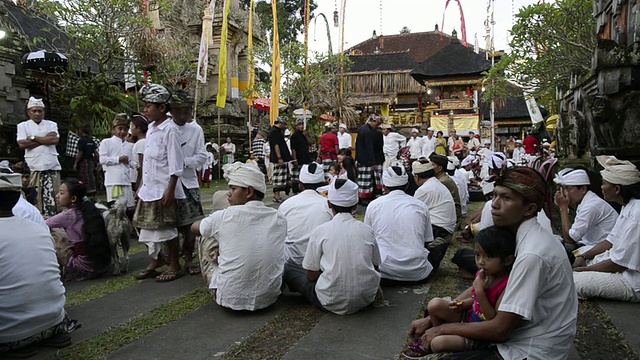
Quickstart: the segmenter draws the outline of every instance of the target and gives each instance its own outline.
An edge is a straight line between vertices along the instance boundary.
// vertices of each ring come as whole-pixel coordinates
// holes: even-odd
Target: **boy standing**
[[[182,176],[184,160],[180,144],[180,135],[178,127],[167,115],[170,110],[170,102],[171,95],[167,89],[157,84],[149,84],[142,87],[140,91],[142,101],[145,102],[144,113],[152,123],[149,125],[143,163],[142,185],[138,190],[138,196],[140,200],[137,205],[134,217],[134,224],[141,229],[139,240],[148,246],[151,260],[147,268],[136,276],[139,279],[155,277],[157,282],[166,282],[174,280],[184,275],[179,264],[176,199],[186,199],[182,186],[178,186],[178,180]],[[162,244],[166,245],[167,257],[169,262],[167,271],[160,275],[155,269],[162,265],[159,257]]]
[[[125,142],[129,127],[129,120],[127,114],[117,114],[113,122],[112,129],[112,137],[102,141],[99,147],[99,160],[104,170],[104,179],[106,190],[107,202],[114,200],[124,196],[127,202],[127,208],[134,207],[134,199],[131,185],[129,161],[132,161],[132,150]]]

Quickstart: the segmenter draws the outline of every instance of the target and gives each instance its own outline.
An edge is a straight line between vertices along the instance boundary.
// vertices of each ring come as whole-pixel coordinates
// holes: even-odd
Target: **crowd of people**
[[[530,140],[508,142],[504,151],[492,151],[473,134],[466,143],[452,130],[448,139],[430,127],[422,138],[418,128],[412,129],[408,139],[373,114],[359,129],[354,144],[345,124],[331,124],[319,139],[318,153],[301,120],[295,122],[291,133],[287,118],[279,117],[268,131],[257,131],[248,162],[235,161],[238,150],[229,137],[224,145],[205,143],[203,129],[191,118],[193,101],[187,93],[152,84],[142,87],[143,114],[117,114],[112,124],[112,137],[96,143],[88,126],[82,126],[74,168],[81,179],[60,179],[60,166],[55,148],[59,138],[56,123],[45,119],[43,101],[31,98],[26,110],[30,118],[18,126],[17,142],[25,151],[25,165],[0,163],[0,265],[7,275],[0,280],[0,352],[28,356],[37,344],[68,346],[75,323],[65,315],[63,282],[95,278],[107,274],[112,265],[107,225],[94,203],[99,185],[91,169],[101,164],[107,200],[125,203],[141,242],[148,247],[149,263],[134,277],[170,283],[188,273],[201,275],[217,304],[231,310],[254,311],[274,305],[285,286],[316,306],[341,316],[358,312],[382,297],[381,285],[413,285],[427,282],[439,268],[456,231],[463,228],[461,241],[473,242],[473,249],[460,249],[453,260],[474,284],[454,299],[431,299],[424,318],[411,322],[409,334],[415,341],[402,353],[405,358],[420,358],[432,352],[453,352],[449,359],[565,359],[575,336],[578,298],[602,297],[640,303],[640,204],[640,172],[632,163],[609,155],[596,158],[602,169],[602,199],[591,188],[593,174],[581,167],[566,167],[553,179],[559,190],[552,196],[560,214],[561,225],[556,236],[544,208],[550,186],[537,169],[513,159]],[[201,205],[200,187],[209,184],[218,163],[229,188],[226,201],[206,216]],[[480,185],[489,200],[477,214],[468,214],[469,185]],[[30,234],[24,242],[9,241],[16,225]],[[24,267],[18,259],[27,247],[36,264]],[[275,208],[265,205],[269,181],[272,185]],[[364,209],[364,222],[353,217]],[[609,202],[623,207],[619,215]],[[28,306],[28,311],[16,312],[18,306]]]

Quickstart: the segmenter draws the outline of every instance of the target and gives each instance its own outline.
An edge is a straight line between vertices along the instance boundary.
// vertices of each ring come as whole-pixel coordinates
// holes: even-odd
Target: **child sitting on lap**
[[[433,298],[428,305],[428,311],[432,325],[437,326],[444,323],[461,322],[478,322],[493,319],[496,315],[496,310],[500,303],[505,290],[511,269],[515,259],[515,251],[516,245],[515,234],[506,228],[493,226],[482,230],[475,237],[475,259],[478,269],[473,285],[452,301],[440,298]],[[431,340],[431,349],[423,349],[421,339],[418,340],[402,353],[404,357],[410,359],[418,359],[430,353],[467,351],[488,346],[488,343],[477,342],[457,335],[440,335]]]

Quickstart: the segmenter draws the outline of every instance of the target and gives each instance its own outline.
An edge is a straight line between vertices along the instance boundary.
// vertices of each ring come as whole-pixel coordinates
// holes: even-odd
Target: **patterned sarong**
[[[90,195],[96,193],[97,188],[96,185],[96,181],[95,162],[92,160],[82,160],[79,164],[78,172],[81,180],[84,184],[87,190],[87,194]]]
[[[301,166],[296,162],[292,162],[290,165],[291,187],[293,193],[298,193],[300,192],[299,183],[299,179]]]
[[[286,191],[288,179],[289,179],[289,175],[288,164],[279,165],[274,163],[274,169],[272,178],[273,184],[273,192],[282,191]]]
[[[323,166],[325,180],[327,180],[331,178],[330,171],[330,166],[335,162],[337,161],[331,158],[327,158],[322,160],[322,168]]]
[[[358,164],[357,170],[358,170],[357,180],[358,188],[358,192],[359,198],[364,199],[373,199],[375,194],[375,189],[382,191],[382,184],[381,180],[382,172],[382,165],[362,166]]]
[[[183,186],[186,197],[185,199],[176,199],[177,211],[177,226],[180,227],[192,224],[199,220],[203,219],[204,215],[200,199],[200,188],[188,189]]]
[[[38,196],[37,205],[43,216],[49,217],[57,214],[57,209],[55,200],[55,196],[60,186],[60,171],[48,170],[46,171],[32,171],[31,174],[29,186],[36,187]]]

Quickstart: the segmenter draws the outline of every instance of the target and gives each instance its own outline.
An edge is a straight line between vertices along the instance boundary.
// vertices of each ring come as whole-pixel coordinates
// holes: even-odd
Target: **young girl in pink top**
[[[428,305],[428,312],[433,326],[454,322],[478,322],[493,319],[495,316],[505,290],[511,269],[515,259],[515,250],[516,246],[515,235],[510,229],[493,226],[480,231],[475,238],[475,259],[478,269],[473,285],[452,301],[440,298],[433,298]],[[442,335],[434,338],[431,342],[431,349],[423,349],[420,339],[403,352],[405,358],[418,359],[430,353],[469,351],[487,346],[490,344],[475,341],[456,335]]]

